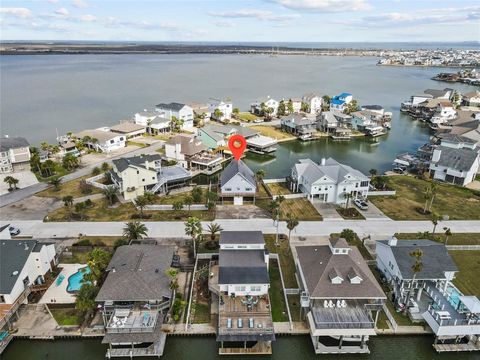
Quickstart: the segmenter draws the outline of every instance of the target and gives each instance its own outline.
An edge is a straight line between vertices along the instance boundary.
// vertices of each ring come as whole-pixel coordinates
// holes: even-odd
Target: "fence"
[[[147,210],[158,211],[170,211],[174,210],[172,205],[148,205],[143,209]],[[205,206],[206,205],[201,204],[193,204],[190,206],[190,210],[198,210],[205,211],[209,209]],[[188,211],[188,206],[184,205],[183,209],[187,209]]]
[[[446,248],[449,250],[480,250],[480,245],[446,245]]]
[[[383,304],[383,310],[387,318],[390,322],[392,326],[394,332],[396,332],[398,327],[398,325],[396,321],[388,308],[386,304]]]
[[[285,199],[292,199],[303,198],[307,197],[307,194],[301,193],[297,193],[299,194],[290,194],[282,195]],[[281,195],[276,195],[275,195],[271,197],[274,199]]]
[[[393,191],[370,191],[368,192],[368,196],[391,196],[396,195],[396,190],[391,190]]]
[[[107,188],[107,185],[103,184],[98,182],[98,180],[105,178],[105,174],[102,173],[102,174],[97,175],[90,178],[86,179],[86,183],[102,190]]]
[[[279,273],[280,273],[280,277],[283,290],[283,293],[287,310],[288,320],[289,318],[290,329],[292,332],[293,328],[293,324],[290,310],[288,300],[287,293],[285,289],[285,287],[282,270],[279,256],[275,253],[271,253],[269,256],[277,261]]]
[[[286,179],[284,178],[281,178],[277,179],[263,179],[263,181],[265,184],[276,183],[286,182]]]

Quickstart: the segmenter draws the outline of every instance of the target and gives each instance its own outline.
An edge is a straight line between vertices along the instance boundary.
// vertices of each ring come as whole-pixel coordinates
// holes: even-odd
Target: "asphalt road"
[[[299,226],[291,233],[296,236],[327,236],[332,233],[339,232],[346,228],[352,229],[361,237],[369,236],[376,237],[390,236],[397,232],[415,233],[421,231],[432,231],[432,223],[428,221],[403,221],[383,220],[343,221],[329,221],[325,222],[309,221],[300,222]],[[53,238],[76,237],[80,234],[95,236],[121,236],[125,222],[43,222],[38,220],[30,221],[16,221],[10,222],[20,228],[23,235],[29,235],[35,238]],[[233,230],[237,231],[256,230],[272,234],[277,231],[271,219],[217,219],[216,223],[220,224],[223,230]],[[165,237],[185,237],[184,222],[145,222],[148,229],[148,236],[160,238]],[[453,233],[480,233],[480,221],[441,221],[437,227],[437,231],[441,232],[443,227],[449,227]],[[285,222],[280,222],[279,227],[280,233],[288,233]],[[9,222],[1,221],[0,226]],[[208,223],[203,223],[205,229]]]

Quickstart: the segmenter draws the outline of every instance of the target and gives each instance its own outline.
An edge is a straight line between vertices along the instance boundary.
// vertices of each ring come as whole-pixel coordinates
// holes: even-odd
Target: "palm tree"
[[[432,213],[431,220],[431,221],[433,225],[432,238],[435,239],[435,234],[436,228],[438,224],[439,218],[435,213]]]
[[[189,217],[185,223],[185,233],[192,238],[193,243],[193,247],[194,257],[196,257],[196,242],[202,233],[203,229],[201,223],[199,219],[195,217]]]
[[[221,120],[221,119],[224,115],[222,111],[219,109],[217,108],[215,109],[213,114],[215,119],[220,120]]]
[[[76,167],[78,166],[78,158],[72,154],[67,154],[63,157],[62,162],[62,164],[66,169],[71,170]]]
[[[189,212],[190,212],[191,206],[193,203],[193,198],[191,196],[187,196],[187,198],[186,196],[183,202],[185,206],[187,206]]]
[[[83,220],[85,216],[86,206],[85,202],[79,202],[75,204],[75,212],[76,212],[80,215],[80,219]]]
[[[257,181],[261,182],[265,176],[265,171],[263,169],[259,169],[258,171],[257,169],[256,175]]]
[[[223,229],[219,224],[215,223],[209,223],[211,224],[207,225],[207,228],[210,234],[210,238],[212,242],[215,241],[216,234],[222,231],[223,231]]]
[[[405,313],[408,309],[408,304],[410,300],[413,290],[413,285],[415,281],[416,277],[417,274],[422,271],[423,267],[422,259],[423,255],[423,251],[418,248],[416,249],[410,253],[410,256],[414,258],[416,262],[412,265],[411,269],[413,273],[411,288],[409,292],[408,293],[407,300],[405,306]]]
[[[64,206],[69,210],[70,216],[71,214],[71,208],[73,204],[73,196],[69,195],[62,197],[62,201],[64,202]]]
[[[298,218],[293,217],[290,213],[287,220],[287,229],[289,230],[289,234],[288,238],[290,239],[291,233],[291,231],[295,229],[299,224]]]
[[[430,186],[430,191],[431,195],[430,204],[428,208],[428,209],[430,212],[433,204],[433,202],[435,197],[437,193],[437,185],[435,183],[431,183]]]
[[[174,201],[172,205],[172,209],[175,211],[179,211],[183,209],[184,205],[182,201]]]
[[[108,201],[110,206],[112,206],[114,202],[117,191],[117,187],[113,185],[110,185],[103,189],[103,193],[105,197],[106,197]]]
[[[350,193],[344,193],[344,196],[346,200],[345,207],[345,209],[348,209],[349,204],[352,197],[352,194]]]
[[[448,243],[448,239],[452,234],[451,229],[447,227],[445,227],[442,229],[446,232],[444,232],[445,236],[445,239],[444,241],[445,247]]]
[[[191,194],[191,196],[193,200],[194,203],[201,203],[202,201],[203,196],[203,192],[202,188],[196,186],[192,189]]]
[[[103,162],[101,166],[101,168],[103,172],[107,172],[110,168],[110,166],[107,162]]]
[[[14,187],[14,189],[17,189],[17,185],[19,181],[19,180],[11,176],[6,176],[3,181],[9,185],[9,190],[12,190],[12,184]]]
[[[144,196],[140,195],[134,201],[135,206],[140,209],[140,216],[143,220],[144,215],[143,211],[144,209],[149,203],[148,199]]]
[[[429,186],[427,186],[424,191],[424,197],[425,201],[424,210],[424,214],[426,214],[428,209],[428,204],[430,200],[432,197],[431,187]]]
[[[123,229],[123,235],[126,239],[130,241],[133,240],[137,240],[141,239],[145,236],[147,236],[147,231],[148,233],[147,227],[142,223],[138,221],[133,221],[125,224],[125,226]]]
[[[178,277],[179,270],[174,268],[170,268],[166,270],[165,273],[170,279],[170,288],[173,292],[173,294],[172,298],[175,298],[175,292],[178,288],[179,286],[177,277]]]
[[[54,178],[50,180],[49,183],[51,185],[54,187],[55,191],[59,191],[60,190],[61,180],[60,178]]]

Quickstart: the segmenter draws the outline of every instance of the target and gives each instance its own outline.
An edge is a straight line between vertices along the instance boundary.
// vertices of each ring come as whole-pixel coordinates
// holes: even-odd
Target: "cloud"
[[[284,7],[292,10],[305,11],[323,12],[327,13],[336,12],[347,12],[367,10],[371,9],[371,5],[365,0],[267,0],[267,1],[275,3]]]
[[[97,20],[97,19],[94,15],[88,14],[84,15],[77,16],[79,21],[88,22],[93,22]]]
[[[213,24],[218,27],[231,28],[236,26],[234,22],[223,20],[218,20],[220,21],[215,21],[211,24]]]
[[[83,0],[73,0],[72,3],[73,6],[77,8],[86,8],[90,7],[90,4]]]
[[[65,8],[64,7],[57,9],[54,13],[63,17],[67,17],[69,15],[69,11]]]
[[[253,18],[261,20],[273,21],[277,21],[279,22],[292,20],[302,17],[298,14],[294,14],[278,15],[274,14],[270,11],[261,10],[255,9],[241,9],[234,11],[228,11],[222,12],[214,11],[207,13],[211,16],[225,18]]]
[[[54,4],[58,3],[59,0],[47,0],[48,2]]]
[[[32,13],[30,9],[26,8],[0,8],[0,14],[4,14],[19,18],[28,18],[32,16]]]
[[[145,20],[131,21],[122,21],[117,18],[113,17],[108,17],[102,20],[104,26],[111,28],[125,28],[148,29],[157,29],[169,31],[177,31],[181,29],[181,27],[175,24],[169,23],[165,23],[161,22],[161,23],[150,22]]]

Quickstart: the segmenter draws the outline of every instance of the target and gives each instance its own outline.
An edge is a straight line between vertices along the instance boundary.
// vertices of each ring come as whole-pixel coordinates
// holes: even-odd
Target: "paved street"
[[[144,154],[153,153],[158,149],[162,147],[164,143],[163,141],[159,141],[146,148],[138,148],[126,154],[124,153],[109,157],[108,159],[103,159],[99,162],[84,167],[72,173],[65,175],[62,179],[63,182],[70,181],[91,173],[93,168],[100,165],[104,162],[111,164],[112,160],[126,156],[132,156]],[[49,185],[45,183],[40,183],[0,196],[0,207],[2,207],[24,199],[35,194],[36,193],[46,189]]]
[[[398,221],[377,219],[370,221],[328,221],[324,222],[310,221],[300,222],[299,226],[291,234],[295,236],[303,236],[314,235],[323,236],[340,231],[346,228],[354,230],[361,237],[370,236],[390,236],[397,232],[415,233],[421,231],[432,231],[432,225],[430,221]],[[36,238],[52,238],[75,237],[81,234],[93,236],[121,236],[124,222],[44,222],[35,220],[33,221],[14,221],[13,224],[22,230],[22,235],[30,235]],[[238,231],[251,230],[259,230],[265,233],[275,233],[276,229],[271,219],[217,219],[215,222],[221,225],[224,230],[234,230]],[[150,237],[184,237],[184,222],[145,222]],[[480,233],[480,221],[441,221],[437,227],[438,231],[447,225],[453,233]],[[282,233],[288,233],[285,222],[281,222],[278,229]],[[1,221],[0,227],[8,222]],[[208,223],[203,223],[205,228]]]

